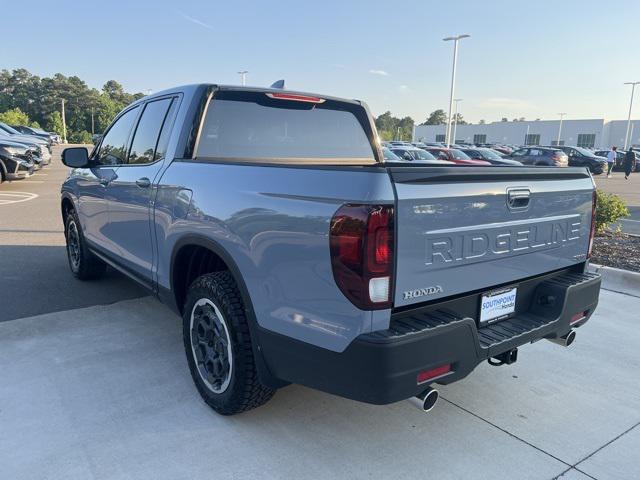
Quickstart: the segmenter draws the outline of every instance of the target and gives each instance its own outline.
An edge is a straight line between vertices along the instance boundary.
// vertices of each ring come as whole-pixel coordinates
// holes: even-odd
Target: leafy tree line
[[[67,127],[67,137],[69,141],[82,143],[91,142],[91,114],[94,113],[94,133],[102,133],[120,110],[133,101],[142,97],[142,93],[133,94],[125,92],[121,84],[114,80],[107,81],[100,90],[88,87],[86,83],[77,76],[65,76],[59,73],[51,77],[41,77],[32,74],[25,69],[16,69],[12,71],[0,70],[0,120],[10,124],[19,124],[37,126],[62,135],[61,101],[65,99],[65,116]]]
[[[376,127],[382,140],[388,141],[391,140],[399,140],[410,141],[412,138],[415,121],[410,117],[399,118],[392,116],[391,112],[388,111],[383,114],[378,116],[375,121]],[[437,109],[429,114],[427,118],[421,125],[443,125],[447,123],[447,115],[443,109]],[[468,124],[459,112],[456,117],[458,124]]]

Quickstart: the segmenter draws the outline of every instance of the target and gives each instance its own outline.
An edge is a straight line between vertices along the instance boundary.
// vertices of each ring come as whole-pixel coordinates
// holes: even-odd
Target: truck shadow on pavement
[[[149,295],[144,289],[120,273],[109,268],[103,278],[94,281],[83,282],[74,278],[70,272],[64,246],[34,246],[0,245],[0,290],[3,300],[0,312],[0,322],[46,313],[112,303],[119,301]]]

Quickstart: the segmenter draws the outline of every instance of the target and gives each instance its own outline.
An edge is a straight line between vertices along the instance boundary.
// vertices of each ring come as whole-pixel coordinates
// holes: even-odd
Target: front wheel
[[[267,402],[274,395],[275,390],[261,384],[257,374],[248,322],[240,293],[233,277],[229,272],[215,272],[198,277],[189,288],[183,314],[183,337],[185,350],[192,378],[200,394],[206,403],[217,412],[223,415],[231,415],[255,408]]]
[[[66,247],[69,266],[73,275],[80,280],[87,280],[97,278],[105,272],[106,268],[106,264],[89,251],[84,238],[78,217],[75,210],[70,210],[67,215],[65,222],[65,227]]]

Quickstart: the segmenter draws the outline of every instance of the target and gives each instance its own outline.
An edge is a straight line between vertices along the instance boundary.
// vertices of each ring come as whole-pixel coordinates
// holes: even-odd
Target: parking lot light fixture
[[[631,85],[632,87],[630,100],[626,132],[624,142],[624,149],[626,152],[628,145],[629,141],[629,137],[631,122],[631,118],[635,87],[636,85],[640,84],[640,82],[625,82],[624,85]]]
[[[456,69],[457,58],[458,42],[462,39],[470,37],[470,35],[466,34],[454,36],[444,38],[443,41],[453,41],[454,43],[453,65],[452,70],[451,86],[449,104],[449,113],[447,121],[446,139],[446,143],[447,149],[451,143],[450,139],[451,131],[451,125],[454,97]]]
[[[557,114],[560,116],[560,120],[558,134],[556,145],[556,146],[560,146],[560,142],[562,129],[563,118],[566,114],[566,112],[562,112]]]
[[[246,84],[246,75],[250,72],[246,71],[238,71],[240,72],[236,72],[241,76],[241,82],[242,86],[245,86]]]

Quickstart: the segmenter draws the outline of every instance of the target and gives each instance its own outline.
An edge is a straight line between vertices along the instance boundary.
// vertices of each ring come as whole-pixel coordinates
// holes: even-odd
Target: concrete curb
[[[612,291],[622,293],[640,298],[640,273],[630,271],[611,267],[594,264],[590,264],[589,269],[590,272],[598,273],[602,275],[602,288]]]

